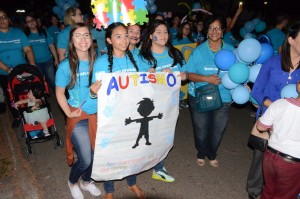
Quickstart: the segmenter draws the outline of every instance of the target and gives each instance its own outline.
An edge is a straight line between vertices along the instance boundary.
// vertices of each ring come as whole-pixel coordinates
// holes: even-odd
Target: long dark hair
[[[71,74],[71,80],[67,87],[69,90],[69,88],[73,88],[76,82],[77,75],[76,75],[79,70],[79,58],[76,52],[76,49],[72,41],[74,31],[75,31],[79,28],[85,27],[88,29],[90,36],[91,34],[91,33],[88,27],[83,23],[75,23],[71,28],[69,36],[68,49],[68,59],[70,64]],[[91,41],[91,46],[88,51],[89,65],[90,65],[89,70],[89,85],[91,85],[92,77],[92,73],[96,56],[95,50],[92,42]]]
[[[105,35],[107,48],[109,50],[107,51],[108,57],[109,67],[109,71],[112,72],[113,66],[113,46],[107,42],[107,38],[110,38],[111,40],[111,36],[114,29],[121,26],[122,27],[127,31],[127,30],[126,26],[122,23],[118,22],[114,22],[107,27],[105,31],[106,31]],[[128,47],[127,46],[126,53],[127,55],[137,71],[139,71],[135,60],[134,59],[132,54]]]
[[[181,40],[183,39],[183,29],[185,25],[189,25],[190,29],[190,32],[187,37],[192,44],[193,42],[192,31],[192,27],[190,23],[189,22],[185,22],[181,24],[179,28],[178,32],[176,36],[176,40],[177,38],[179,42]]]
[[[30,17],[34,19],[36,23],[38,34],[41,36],[43,36],[47,38],[48,35],[47,34],[46,30],[43,28],[38,26],[37,21],[38,18],[35,14],[31,13],[29,15],[28,13],[25,17],[25,19],[28,17]],[[28,36],[29,36],[31,32],[29,28],[28,27],[27,25],[24,30],[24,33]]]
[[[151,67],[156,68],[157,66],[157,61],[153,56],[151,49],[152,45],[152,41],[150,38],[150,36],[154,33],[156,29],[159,25],[163,25],[167,27],[168,33],[169,35],[168,40],[166,44],[166,46],[168,49],[168,53],[171,58],[173,58],[174,61],[171,67],[175,66],[178,62],[181,65],[183,65],[183,61],[184,59],[182,53],[176,48],[172,45],[171,41],[171,37],[169,32],[169,28],[166,22],[165,22],[161,20],[155,20],[151,23],[150,23],[148,27],[145,31],[145,36],[143,42],[142,40],[142,44],[140,52],[141,56],[148,61],[149,64],[154,65]]]
[[[288,40],[289,36],[290,37],[293,39],[294,39],[299,35],[300,29],[300,21],[297,22],[291,26],[288,30],[283,44],[282,47],[281,56],[282,54],[281,61],[281,66],[283,71],[289,72],[290,70],[290,68],[294,68],[293,64],[292,64],[290,52],[291,46]],[[297,68],[298,70],[299,68],[299,62]]]

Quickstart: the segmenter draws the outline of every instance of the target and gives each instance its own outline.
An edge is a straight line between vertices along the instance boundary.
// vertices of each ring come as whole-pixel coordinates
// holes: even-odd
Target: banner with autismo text
[[[98,93],[98,122],[93,165],[92,178],[97,181],[103,181],[120,179],[152,168],[166,157],[173,145],[176,124],[179,112],[179,93],[181,81],[178,72],[170,73],[161,72],[153,73],[130,72],[128,73],[97,73],[97,79],[102,81],[102,85]]]

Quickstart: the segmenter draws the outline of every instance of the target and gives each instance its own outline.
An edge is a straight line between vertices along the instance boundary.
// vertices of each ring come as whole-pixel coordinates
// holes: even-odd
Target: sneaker
[[[153,170],[152,177],[153,179],[160,180],[166,182],[173,182],[176,180],[173,177],[168,174],[165,168],[162,169],[164,170],[158,171]]]
[[[43,130],[43,132],[45,136],[45,137],[50,136],[50,134],[48,130]]]
[[[101,194],[101,193],[100,189],[96,187],[92,181],[87,184],[82,182],[81,180],[80,183],[80,187],[82,190],[89,191],[91,195],[96,196],[100,196]]]
[[[79,184],[74,184],[72,185],[68,180],[68,184],[72,197],[75,199],[84,199],[84,196],[81,191],[78,185]]]

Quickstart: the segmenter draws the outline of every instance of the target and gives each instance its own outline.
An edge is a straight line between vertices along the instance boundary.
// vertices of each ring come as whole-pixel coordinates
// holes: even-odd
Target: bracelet
[[[90,91],[89,94],[90,98],[95,99],[93,98],[97,98],[97,94],[92,94]]]

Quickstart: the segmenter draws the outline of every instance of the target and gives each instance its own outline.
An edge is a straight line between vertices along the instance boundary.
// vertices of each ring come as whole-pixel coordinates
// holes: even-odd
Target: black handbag
[[[266,148],[268,144],[268,140],[270,136],[269,131],[266,131],[262,132],[258,131],[256,127],[256,122],[253,127],[250,136],[249,134],[248,142],[248,146],[254,149],[256,149],[262,152],[265,151]],[[263,104],[266,99],[268,99],[268,97],[266,97],[263,99],[262,106],[260,106],[260,110],[259,113],[258,118],[261,117],[263,109]]]

